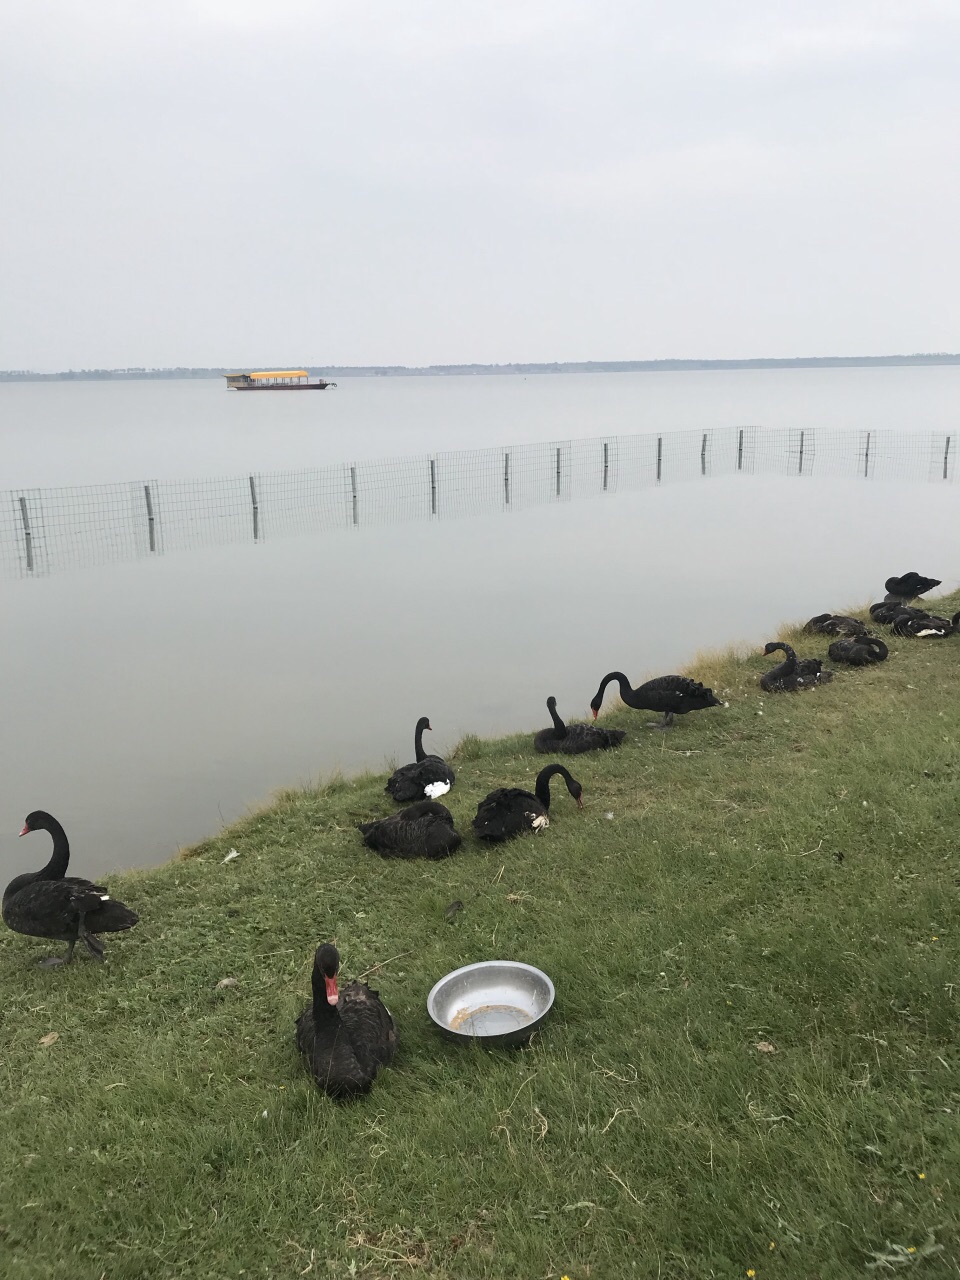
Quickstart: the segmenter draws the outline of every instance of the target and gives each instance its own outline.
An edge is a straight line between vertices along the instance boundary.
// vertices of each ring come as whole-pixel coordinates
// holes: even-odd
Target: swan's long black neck
[[[68,840],[65,831],[58,821],[51,816],[47,815],[41,829],[47,830],[53,838],[53,850],[49,862],[33,876],[37,880],[54,880],[63,878],[68,866],[70,853]]]
[[[569,788],[573,780],[567,769],[562,764],[552,764],[541,771],[536,779],[535,792],[537,798],[548,811],[550,806],[550,778],[558,773],[563,776]]]
[[[628,705],[632,705],[634,691],[627,677],[622,672],[616,671],[610,673],[604,677],[596,698],[602,703],[603,696],[608,685],[614,681],[618,684],[621,699]]]
[[[428,728],[428,721],[422,718],[416,726],[415,737],[415,759],[418,763],[424,760],[427,754],[424,750],[422,743],[423,734],[425,729]]]
[[[778,642],[773,646],[771,651],[776,650],[782,650],[785,655],[785,663],[780,665],[796,666],[798,660],[794,649],[789,645],[783,642]]]
[[[565,736],[567,732],[565,724],[560,717],[557,711],[555,701],[548,703],[548,709],[550,713],[553,724],[557,732],[557,736]]]

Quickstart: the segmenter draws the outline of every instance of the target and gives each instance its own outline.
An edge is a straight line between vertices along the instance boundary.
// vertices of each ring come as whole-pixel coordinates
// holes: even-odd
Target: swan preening
[[[604,677],[597,692],[591,701],[590,706],[596,719],[602,704],[604,693],[609,683],[617,682],[622,702],[635,709],[657,711],[663,715],[660,721],[651,723],[650,727],[671,728],[675,716],[722,705],[711,689],[698,682],[684,676],[668,675],[653,679],[633,689],[623,672],[613,671]]]
[[[455,780],[455,773],[439,756],[426,754],[422,745],[423,732],[432,730],[428,717],[420,717],[415,728],[415,762],[397,768],[388,780],[385,789],[399,804],[426,798],[435,799],[449,791]]]
[[[386,858],[408,858],[422,857],[436,860],[449,856],[461,846],[462,838],[455,829],[453,816],[446,807],[432,800],[416,802],[380,820],[359,824],[365,845]]]
[[[542,754],[581,754],[592,751],[610,749],[621,745],[626,735],[625,731],[604,728],[599,726],[579,723],[568,725],[560,718],[556,708],[556,698],[552,696],[547,699],[547,708],[553,722],[553,727],[539,731],[533,738],[535,750]]]
[[[761,687],[767,692],[775,693],[796,691],[813,687],[833,679],[833,672],[822,670],[822,660],[814,658],[799,659],[791,646],[783,642],[768,642],[763,651],[765,656],[781,650],[785,655],[784,661],[762,674],[759,681]]]
[[[581,784],[571,776],[565,766],[555,763],[541,770],[536,780],[534,793],[518,788],[499,788],[487,795],[479,804],[472,825],[478,838],[496,842],[507,840],[528,831],[537,833],[549,825],[550,791],[549,785],[551,777],[558,774],[564,779],[569,792],[575,799],[579,808],[583,808]]]
[[[897,600],[905,603],[923,594],[942,584],[940,580],[924,577],[914,570],[900,577],[890,577],[885,581],[886,601]]]
[[[71,963],[76,942],[80,941],[95,960],[103,961],[105,949],[97,934],[125,931],[138,923],[138,915],[122,903],[111,898],[106,888],[84,879],[66,876],[70,853],[68,840],[61,824],[47,812],[39,810],[29,814],[19,835],[24,836],[34,831],[45,830],[53,836],[53,852],[47,864],[38,871],[17,876],[7,887],[2,898],[2,918],[10,928],[22,934],[59,940],[69,944],[64,957],[51,957],[40,962],[44,967]]]
[[[335,946],[327,942],[316,949],[312,977],[312,1003],[300,1013],[296,1023],[296,1042],[317,1085],[333,1098],[347,1100],[369,1092],[379,1069],[392,1061],[397,1049],[397,1035],[392,1017],[377,993],[356,980],[338,987],[339,954]]]

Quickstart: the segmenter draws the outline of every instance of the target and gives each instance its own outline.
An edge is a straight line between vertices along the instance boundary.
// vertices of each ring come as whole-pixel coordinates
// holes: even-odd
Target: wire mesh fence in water
[[[286,472],[253,474],[232,478],[137,482],[79,487],[0,491],[0,571],[6,577],[25,577],[172,552],[328,530],[504,512],[669,483],[740,474],[952,483],[956,482],[956,438],[946,434],[738,427],[538,443],[350,463]]]

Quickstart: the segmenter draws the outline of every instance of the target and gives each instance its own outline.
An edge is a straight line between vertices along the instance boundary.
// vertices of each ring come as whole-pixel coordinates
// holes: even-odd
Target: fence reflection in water
[[[513,510],[707,477],[742,474],[952,483],[956,480],[956,442],[944,433],[759,428],[747,427],[621,436],[438,453],[231,478],[138,482],[82,487],[0,491],[0,570],[6,577],[25,577],[191,549],[358,526],[466,516]]]

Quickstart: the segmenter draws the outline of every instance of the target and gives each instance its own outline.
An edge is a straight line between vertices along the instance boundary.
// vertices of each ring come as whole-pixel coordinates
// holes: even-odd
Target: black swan
[[[862,666],[874,664],[884,661],[888,655],[888,648],[881,639],[867,635],[839,639],[830,645],[828,651],[829,657],[834,661],[854,666]]]
[[[899,600],[906,603],[942,584],[940,580],[924,577],[913,571],[902,576],[888,578],[885,583],[886,600]]]
[[[415,733],[415,762],[396,769],[387,782],[385,791],[401,804],[426,798],[435,799],[449,791],[455,780],[455,773],[439,756],[425,754],[422,744],[423,730],[432,730],[428,717],[421,717],[417,723]]]
[[[787,692],[810,688],[833,679],[833,671],[822,671],[822,660],[813,658],[799,659],[791,646],[782,642],[768,642],[763,650],[765,656],[779,650],[784,652],[785,660],[777,666],[765,672],[760,678],[759,683],[764,690],[771,693]]]
[[[366,846],[386,858],[408,858],[423,857],[431,859],[442,859],[454,853],[462,843],[462,838],[454,828],[454,819],[449,810],[438,802],[426,800],[417,802],[382,819],[360,824],[358,828]]]
[[[339,952],[333,944],[323,944],[316,950],[312,977],[313,1001],[297,1018],[296,1042],[317,1085],[333,1098],[346,1100],[369,1092],[378,1070],[392,1061],[397,1050],[397,1035],[392,1017],[377,994],[364,983],[353,981],[338,989]]]
[[[914,617],[919,618],[927,616],[926,610],[914,608],[904,604],[897,599],[881,601],[870,606],[869,611],[872,619],[879,624],[890,626],[898,617]]]
[[[81,941],[94,959],[103,961],[104,947],[96,934],[125,931],[138,923],[138,915],[119,901],[112,899],[104,887],[84,879],[65,876],[69,860],[69,844],[63,828],[57,820],[43,810],[28,814],[21,836],[37,830],[46,830],[53,836],[53,852],[48,864],[38,871],[17,876],[7,887],[2,898],[2,918],[12,930],[26,935],[60,940],[69,943],[65,957],[49,957],[39,962],[45,968],[71,962],[76,942]]]
[[[604,677],[597,692],[590,704],[595,720],[599,712],[607,685],[615,680],[618,684],[621,699],[627,705],[635,709],[662,712],[662,721],[652,722],[647,727],[664,729],[672,727],[675,714],[683,715],[690,712],[723,705],[710,688],[706,688],[703,684],[683,676],[669,675],[656,678],[632,689],[626,676],[621,672],[611,672]]]
[[[955,633],[960,625],[960,611],[950,619],[928,614],[913,616],[900,615],[893,621],[892,628],[893,632],[901,637],[920,638],[944,638]]]
[[[538,832],[549,825],[548,814],[550,803],[549,781],[552,776],[559,773],[564,779],[569,792],[576,800],[578,807],[583,808],[581,784],[573,778],[565,767],[557,763],[547,766],[538,774],[535,785],[535,794],[519,788],[500,788],[490,793],[479,805],[472,824],[475,832],[479,838],[497,842],[508,840],[527,831]]]
[[[865,635],[867,631],[866,625],[857,619],[841,615],[834,615],[826,613],[811,618],[805,625],[803,629],[807,633],[843,636],[856,636]]]
[[[578,723],[567,726],[556,711],[556,698],[552,696],[547,699],[547,707],[553,722],[553,728],[539,731],[534,737],[534,746],[536,751],[543,754],[579,754],[596,750],[606,750],[621,745],[626,735],[625,731],[607,729],[597,726]]]

